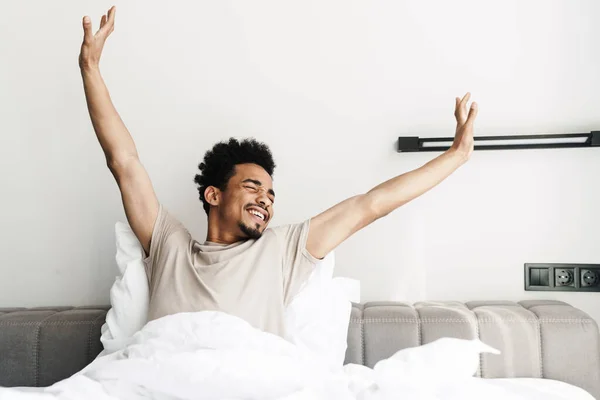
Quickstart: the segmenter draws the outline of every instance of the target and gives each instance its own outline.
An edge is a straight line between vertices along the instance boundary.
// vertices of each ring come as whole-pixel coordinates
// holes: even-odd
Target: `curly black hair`
[[[272,154],[268,146],[251,138],[240,141],[232,137],[228,142],[223,141],[214,145],[212,149],[206,152],[203,161],[199,164],[200,174],[195,175],[194,182],[198,185],[199,197],[203,203],[203,207],[208,216],[210,205],[203,196],[207,187],[212,186],[216,187],[223,191],[226,190],[227,184],[229,180],[235,173],[235,166],[239,164],[252,163],[261,166],[271,176],[273,176],[275,165]]]

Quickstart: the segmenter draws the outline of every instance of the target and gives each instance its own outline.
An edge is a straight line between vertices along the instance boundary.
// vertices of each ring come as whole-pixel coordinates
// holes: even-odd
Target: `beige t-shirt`
[[[201,244],[192,238],[188,230],[161,205],[153,230],[149,254],[144,260],[150,288],[149,321],[180,312],[191,312],[209,310],[221,311],[240,317],[258,329],[284,336],[283,317],[284,309],[311,273],[318,260],[305,249],[310,220],[297,224],[266,229],[259,240],[251,239],[228,245],[221,245],[208,242]]]

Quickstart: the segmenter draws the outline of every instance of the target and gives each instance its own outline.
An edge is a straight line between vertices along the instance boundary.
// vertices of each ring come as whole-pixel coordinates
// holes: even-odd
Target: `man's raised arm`
[[[92,124],[99,142],[105,154],[107,165],[115,178],[120,189],[125,212],[130,225],[144,249],[148,254],[154,223],[158,214],[159,204],[147,172],[139,160],[135,144],[130,134],[112,103],[110,96],[99,70],[99,63],[102,50],[107,38],[114,30],[116,8],[112,6],[107,15],[102,16],[99,29],[94,35],[90,18],[86,16],[83,20],[84,37],[79,57],[79,62],[88,109]]]
[[[477,103],[472,103],[468,112],[466,107],[470,97],[468,92],[462,99],[456,97],[455,114],[457,125],[455,137],[452,147],[436,158],[419,168],[391,179],[373,188],[367,193],[355,196],[343,201],[315,217],[311,219],[309,232],[306,247],[310,254],[318,258],[322,258],[354,233],[366,226],[426,192],[441,182],[468,160],[473,150],[473,125],[477,115]]]

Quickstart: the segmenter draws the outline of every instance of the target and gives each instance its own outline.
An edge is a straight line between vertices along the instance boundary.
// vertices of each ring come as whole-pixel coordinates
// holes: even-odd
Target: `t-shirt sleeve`
[[[179,247],[183,247],[189,240],[190,235],[186,228],[161,204],[159,210],[153,229],[151,239],[149,252],[143,260],[145,265],[146,272],[149,282],[152,283],[154,277],[160,274],[161,270],[164,266],[164,260],[169,259],[168,255]]]
[[[299,224],[285,225],[274,229],[282,249],[282,266],[284,290],[284,301],[286,305],[300,289],[304,282],[307,280],[317,264],[321,261],[310,254],[306,248],[306,244],[310,226],[310,219]]]

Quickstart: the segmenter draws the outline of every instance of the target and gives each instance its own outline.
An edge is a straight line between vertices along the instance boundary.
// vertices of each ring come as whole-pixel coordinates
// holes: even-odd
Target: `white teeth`
[[[262,215],[262,214],[257,211],[253,210],[249,210],[249,212],[254,215],[255,215],[263,220],[266,218]]]

